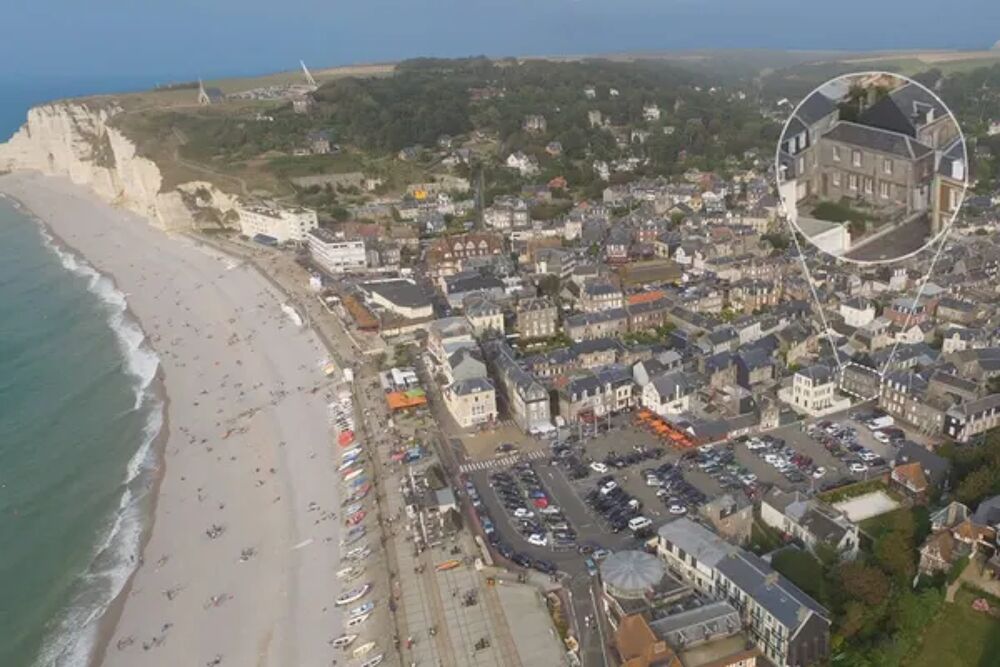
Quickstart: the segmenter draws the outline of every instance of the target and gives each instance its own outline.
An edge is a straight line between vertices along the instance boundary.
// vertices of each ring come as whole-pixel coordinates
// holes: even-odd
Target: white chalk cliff
[[[67,177],[75,183],[88,187],[105,201],[140,214],[159,227],[178,230],[195,227],[199,208],[212,208],[222,215],[233,208],[236,199],[206,182],[193,181],[164,192],[161,171],[153,161],[137,154],[135,144],[109,122],[120,109],[113,106],[90,105],[82,101],[65,101],[34,107],[29,111],[27,121],[7,143],[0,145],[0,171],[36,170],[46,174]]]

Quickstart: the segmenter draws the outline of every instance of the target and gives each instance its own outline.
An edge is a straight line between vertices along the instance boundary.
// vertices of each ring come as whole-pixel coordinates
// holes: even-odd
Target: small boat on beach
[[[374,602],[369,601],[352,609],[348,612],[349,617],[353,618],[368,614],[373,610],[375,606]]]
[[[362,663],[360,667],[376,667],[382,663],[384,658],[384,654],[379,654],[373,658],[363,663]]]
[[[364,472],[364,468],[359,466],[359,467],[346,471],[343,475],[343,479],[345,482],[349,482],[361,476]]]
[[[361,487],[353,492],[352,494],[343,501],[342,506],[346,507],[353,504],[358,503],[366,497],[370,489],[370,483],[365,486]]]
[[[367,513],[363,510],[354,513],[347,517],[345,521],[346,525],[359,525],[364,519]]]
[[[358,659],[365,657],[369,653],[376,647],[376,642],[370,641],[355,648],[352,654],[353,658]]]
[[[358,458],[351,458],[341,463],[338,468],[338,472],[343,472],[347,470],[353,466],[358,462]]]
[[[360,599],[366,595],[371,589],[371,584],[367,583],[344,593],[335,600],[335,605],[340,606],[347,605]]]
[[[340,432],[338,438],[338,442],[341,447],[346,447],[350,445],[354,442],[355,436],[353,430],[344,430]]]
[[[360,511],[363,509],[362,503],[356,502],[347,507],[344,511],[345,514],[350,515]]]
[[[366,485],[370,484],[366,476],[362,476],[357,478],[350,482],[350,486],[355,489],[363,487]]]
[[[438,564],[435,568],[436,571],[446,571],[454,569],[461,565],[461,561],[456,559],[451,559]]]
[[[341,569],[336,572],[336,577],[340,579],[346,578],[355,570],[359,569],[358,566],[351,565]]]
[[[341,452],[341,459],[355,457],[363,452],[361,445],[350,448]]]
[[[344,554],[343,558],[344,558],[350,561],[356,561],[365,558],[370,555],[371,551],[367,544],[353,548]]]
[[[346,648],[356,640],[358,636],[357,634],[345,634],[332,641],[331,644],[334,648]]]
[[[342,546],[350,546],[357,542],[365,536],[366,530],[364,526],[354,526],[345,536],[341,541]]]
[[[349,619],[346,624],[346,628],[354,628],[358,627],[364,623],[371,616],[370,612],[368,613],[364,613]]]
[[[343,578],[344,582],[349,582],[354,580],[362,576],[365,572],[365,567],[355,567],[350,570]]]

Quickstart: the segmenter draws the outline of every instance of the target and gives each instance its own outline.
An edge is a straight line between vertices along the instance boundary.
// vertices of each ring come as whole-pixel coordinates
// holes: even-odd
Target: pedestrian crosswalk
[[[460,465],[459,470],[462,474],[467,473],[493,469],[509,467],[520,461],[529,461],[541,459],[546,457],[547,453],[542,450],[535,450],[521,454],[520,453],[494,459],[470,462]]]

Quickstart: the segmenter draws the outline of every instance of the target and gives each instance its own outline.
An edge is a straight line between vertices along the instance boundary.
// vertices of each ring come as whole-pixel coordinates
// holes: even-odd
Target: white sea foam
[[[118,507],[104,535],[95,545],[92,559],[69,606],[54,626],[36,663],[40,667],[85,667],[89,661],[97,640],[98,621],[125,586],[139,559],[145,518],[142,500],[147,495],[148,485],[144,475],[152,470],[156,463],[153,444],[163,425],[164,406],[151,389],[159,364],[159,359],[146,343],[142,330],[128,314],[126,296],[115,287],[114,283],[76,255],[59,246],[45,228],[40,227],[46,246],[56,254],[65,268],[85,280],[89,291],[99,297],[108,310],[108,322],[115,335],[122,354],[124,368],[134,379],[135,409],[148,413],[139,447],[127,463]]]

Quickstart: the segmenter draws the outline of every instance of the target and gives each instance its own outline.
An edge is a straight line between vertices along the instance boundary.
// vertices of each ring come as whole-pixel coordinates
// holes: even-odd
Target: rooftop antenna
[[[303,60],[300,60],[300,64],[307,82],[310,85],[314,87],[319,87],[316,81],[308,69]]]

